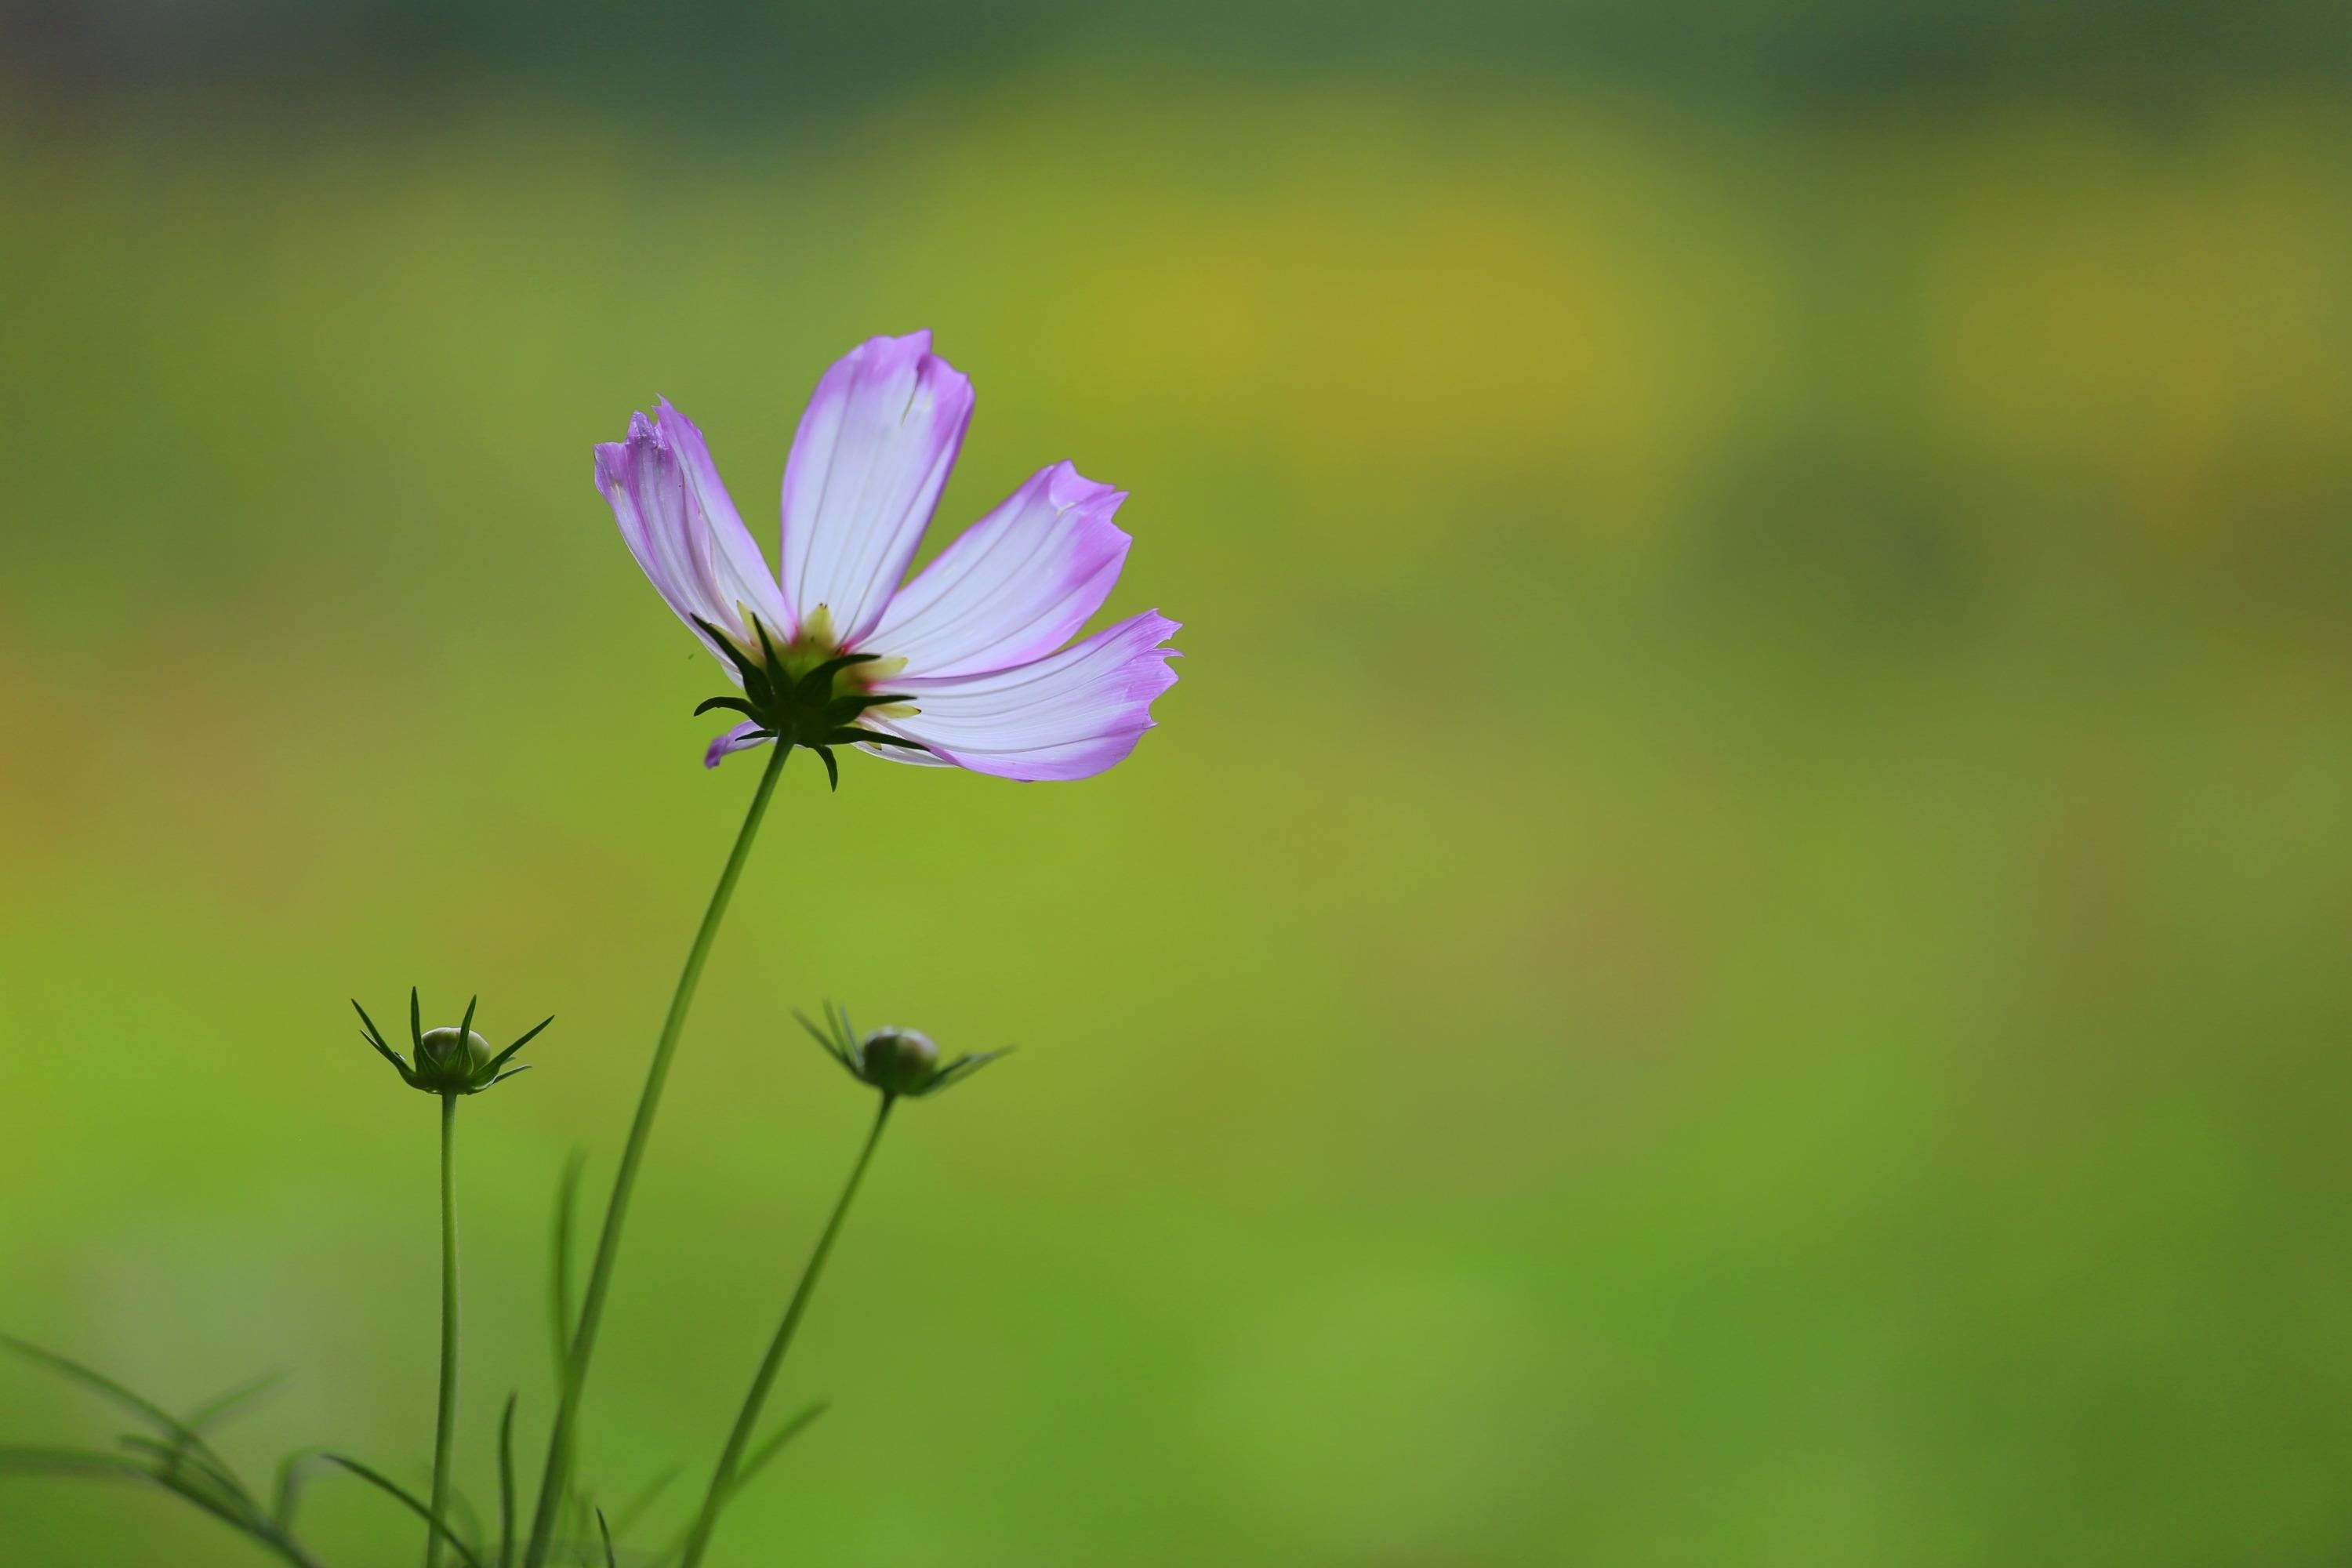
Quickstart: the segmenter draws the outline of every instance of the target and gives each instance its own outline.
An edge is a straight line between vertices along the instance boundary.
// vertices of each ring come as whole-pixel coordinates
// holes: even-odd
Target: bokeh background
[[[929,325],[980,396],[934,544],[1053,458],[1130,488],[1135,553],[1109,610],[1176,616],[1184,675],[1134,760],[1087,784],[1021,786],[853,759],[837,796],[793,768],[702,989],[642,1188],[589,1404],[587,1475],[609,1499],[683,1461],[644,1539],[680,1519],[869,1111],[786,1017],[823,997],[1018,1058],[895,1128],[777,1398],[838,1403],[730,1520],[724,1565],[2244,1564],[2343,1562],[2352,1525],[2352,12],[2340,5],[1825,0],[1322,5],[1267,0],[1113,14],[1053,2],[834,8],[111,3],[8,16],[0,116],[0,1321],[184,1405],[271,1367],[294,1380],[225,1440],[251,1470],[320,1441],[422,1479],[433,1407],[434,1116],[358,1043],[345,998],[395,1015],[411,982],[446,1022],[477,988],[493,1035],[558,1012],[531,1075],[465,1110],[466,1489],[488,1507],[496,1409],[517,1388],[531,1456],[550,1402],[544,1272],[556,1173],[578,1145],[600,1202],[667,988],[754,772],[698,766],[714,672],[637,575],[589,482],[589,448],[664,393],[697,417],[760,534],[806,390],[858,338]],[[252,1551],[162,1494],[0,1478],[0,1562],[228,1567]],[[413,1523],[352,1481],[321,1482],[304,1507],[319,1551],[354,1568],[415,1558]],[[110,1416],[19,1365],[0,1366],[0,1440],[108,1440]]]

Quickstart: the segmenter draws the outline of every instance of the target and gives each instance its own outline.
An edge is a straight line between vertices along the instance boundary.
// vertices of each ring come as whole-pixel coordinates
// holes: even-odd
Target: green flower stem
[[[458,1304],[457,1221],[455,1197],[455,1129],[458,1094],[445,1091],[441,1096],[440,1142],[440,1183],[442,1255],[441,1330],[438,1403],[425,1568],[438,1568],[442,1556],[443,1534],[436,1525],[446,1520],[456,1407],[458,1353]]]
[[[896,1098],[887,1093],[846,1184],[819,1239],[758,1370],[729,1437],[683,1556],[681,1568],[698,1568],[721,1510],[734,1487],[737,1472],[767,1397],[884,1131]]]
[[[708,955],[791,749],[780,742],[772,744],[768,763],[687,957],[658,1038],[624,1150],[565,1362],[558,1404],[523,1568],[543,1568],[555,1542],[556,1528],[569,1484],[573,1431],[628,1205],[675,1049]]]

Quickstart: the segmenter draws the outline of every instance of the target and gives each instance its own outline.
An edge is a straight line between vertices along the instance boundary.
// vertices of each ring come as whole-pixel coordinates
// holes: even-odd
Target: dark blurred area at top
[[[2185,82],[2209,91],[2218,79],[2342,81],[2352,60],[2352,6],[2336,0],[1211,0],[1148,8],[1034,0],[981,6],[946,0],[810,7],[734,0],[685,6],[586,0],[553,6],[525,0],[99,0],[69,6],[0,0],[0,59],[17,90],[65,104],[118,93],[218,88],[299,103],[352,91],[394,94],[487,85],[712,115],[764,115],[848,102],[917,73],[997,68],[1028,58],[1149,59],[1160,66],[1289,73],[1391,64],[1418,70],[1463,69],[1693,94],[1702,102],[1857,106],[1922,92],[1946,98],[2021,93],[2080,96],[2161,114]]]

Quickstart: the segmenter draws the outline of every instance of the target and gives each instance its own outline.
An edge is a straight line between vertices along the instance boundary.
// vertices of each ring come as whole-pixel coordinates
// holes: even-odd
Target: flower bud
[[[939,1070],[939,1050],[932,1041],[919,1032],[885,1027],[867,1036],[861,1051],[861,1076],[869,1083],[889,1095],[917,1095],[928,1088]]]
[[[1013,1048],[960,1056],[942,1064],[939,1049],[927,1036],[910,1029],[884,1027],[863,1037],[862,1042],[845,1007],[828,1002],[823,1011],[824,1026],[803,1015],[796,1015],[805,1031],[851,1076],[890,1099],[927,1097],[959,1082]]]
[[[436,1092],[471,1092],[493,1054],[488,1042],[479,1033],[451,1027],[439,1027],[425,1031],[417,1043],[415,1069],[418,1088]]]
[[[502,1051],[493,1052],[483,1036],[471,1030],[476,1006],[469,1002],[461,1026],[426,1030],[422,1026],[422,1006],[418,993],[413,987],[410,1001],[410,1039],[415,1054],[414,1064],[391,1046],[357,999],[352,1003],[362,1025],[362,1037],[397,1073],[409,1087],[430,1094],[449,1095],[478,1093],[527,1068],[529,1065],[508,1067],[510,1058],[553,1021],[551,1016],[531,1028]]]

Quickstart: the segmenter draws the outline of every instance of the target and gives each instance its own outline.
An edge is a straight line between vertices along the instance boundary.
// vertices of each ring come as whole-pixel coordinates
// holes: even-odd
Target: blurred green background
[[[495,1037],[558,1012],[525,1078],[462,1117],[468,1337],[461,1476],[485,1506],[498,1403],[518,1387],[532,1455],[550,1404],[542,1279],[555,1173],[581,1144],[599,1203],[670,982],[755,770],[698,766],[715,672],[638,576],[590,483],[589,447],[665,393],[698,419],[761,538],[799,406],[824,364],[865,335],[930,326],[980,401],[933,545],[1053,458],[1129,488],[1134,554],[1109,610],[1181,619],[1182,678],[1135,758],[1092,783],[1027,786],[852,759],[837,796],[795,765],[707,976],[641,1189],[588,1407],[588,1478],[616,1499],[674,1459],[702,1475],[869,1110],[787,1019],[822,998],[1018,1058],[895,1128],[777,1397],[838,1405],[730,1519],[725,1565],[2241,1564],[2342,1562],[2352,1542],[2352,13],[2338,5],[1217,5],[1113,16],[1067,4],[800,12],[131,4],[15,12],[0,94],[0,1321],[184,1405],[268,1367],[295,1380],[226,1439],[252,1470],[315,1440],[422,1480],[433,1403],[434,1115],[358,1043],[345,998],[393,1014],[412,982],[445,1023],[476,988]],[[249,1548],[163,1495],[0,1479],[0,1562],[243,1565]],[[412,1522],[353,1482],[321,1482],[305,1507],[320,1552],[352,1566],[413,1560]],[[106,1439],[106,1414],[18,1366],[0,1366],[0,1440]]]

